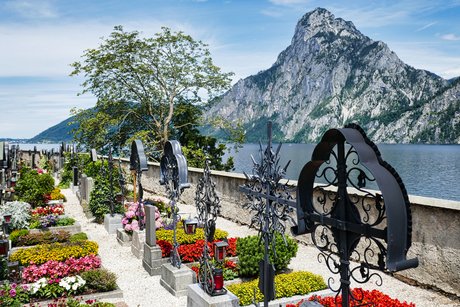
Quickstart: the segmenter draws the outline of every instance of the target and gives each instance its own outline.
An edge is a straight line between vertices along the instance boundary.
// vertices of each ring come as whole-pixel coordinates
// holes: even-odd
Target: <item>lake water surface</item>
[[[404,144],[381,144],[377,146],[381,152],[383,159],[394,167],[399,174],[403,181],[409,194],[414,195],[460,201],[460,145],[426,145]],[[283,144],[280,153],[280,164],[284,167],[288,160],[292,160],[287,171],[287,178],[297,180],[303,166],[310,160],[315,144]],[[242,172],[243,170],[250,173],[253,165],[250,155],[253,155],[257,161],[259,154],[259,144],[246,144],[236,153],[230,153],[234,156],[235,168],[235,172]],[[276,149],[277,143],[272,147]],[[376,188],[371,186],[366,186],[369,188]]]

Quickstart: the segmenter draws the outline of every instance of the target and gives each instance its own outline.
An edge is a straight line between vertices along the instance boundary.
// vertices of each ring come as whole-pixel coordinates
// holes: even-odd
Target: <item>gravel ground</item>
[[[123,247],[117,243],[115,234],[109,235],[105,230],[103,225],[97,224],[86,218],[76,196],[68,189],[63,189],[63,193],[67,198],[65,205],[66,214],[77,219],[82,227],[82,231],[86,232],[90,240],[96,241],[99,245],[99,254],[102,259],[103,266],[117,275],[119,287],[123,290],[123,300],[129,307],[140,306],[152,307],[159,306],[187,306],[187,297],[176,298],[160,285],[160,276],[151,276],[143,269],[141,260],[136,258],[131,252],[130,247]],[[413,302],[419,307],[448,306],[460,306],[460,302],[452,300],[433,291],[411,286],[385,274],[381,274],[384,283],[380,288],[373,279],[369,283],[362,285],[352,284],[352,287],[359,286],[365,289],[377,289],[401,301]],[[324,263],[318,263],[317,256],[319,251],[315,248],[299,244],[299,249],[296,257],[292,259],[289,268],[296,270],[306,270],[323,276],[325,280],[333,276],[328,270]],[[229,232],[230,237],[239,237],[256,234],[255,230],[235,223],[222,218],[218,218],[217,227]],[[195,215],[195,207],[188,205],[180,205],[180,213],[187,218],[189,214]],[[336,281],[334,285],[338,285],[338,277],[334,276]]]

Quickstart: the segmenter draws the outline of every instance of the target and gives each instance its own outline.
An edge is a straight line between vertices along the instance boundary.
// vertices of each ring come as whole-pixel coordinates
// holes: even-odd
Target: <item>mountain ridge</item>
[[[273,121],[275,139],[290,142],[317,142],[324,132],[331,127],[340,127],[350,122],[355,122],[361,125],[374,141],[385,143],[460,143],[460,123],[454,117],[460,117],[458,102],[458,79],[446,80],[429,71],[416,69],[402,62],[397,56],[384,42],[372,40],[355,28],[352,22],[337,18],[326,9],[318,8],[303,16],[298,22],[290,45],[281,52],[272,66],[256,74],[240,80],[204,113],[207,118],[218,115],[231,120],[241,119],[248,133],[248,141],[254,141],[263,136],[262,128],[268,119]],[[443,115],[443,111],[454,113],[447,117]],[[439,94],[448,91],[447,95],[440,99]],[[416,122],[422,120],[421,124]]]

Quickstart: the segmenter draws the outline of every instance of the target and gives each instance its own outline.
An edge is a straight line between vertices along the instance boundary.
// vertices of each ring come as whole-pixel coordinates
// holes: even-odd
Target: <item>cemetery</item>
[[[189,167],[178,140],[167,140],[159,163],[148,162],[142,141],[135,139],[126,151],[111,147],[81,151],[74,145],[61,144],[59,151],[21,150],[18,145],[0,144],[1,176],[0,180],[1,264],[0,306],[228,306],[458,306],[460,293],[459,259],[460,211],[453,202],[437,203],[425,199],[408,196],[403,182],[394,168],[385,161],[378,148],[360,127],[353,124],[326,131],[295,182],[285,180],[285,173],[290,164],[280,165],[281,144],[273,144],[271,122],[267,122],[267,139],[261,140],[259,154],[251,158],[254,167],[240,174],[212,170],[210,161],[205,158],[203,169]],[[377,182],[380,191],[365,189],[369,181]],[[449,234],[439,229],[447,225]]]

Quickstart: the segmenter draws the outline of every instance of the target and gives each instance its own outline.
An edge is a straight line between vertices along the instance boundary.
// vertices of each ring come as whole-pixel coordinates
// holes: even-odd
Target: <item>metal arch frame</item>
[[[130,165],[130,169],[134,174],[135,183],[134,189],[138,191],[138,195],[137,199],[138,205],[136,214],[138,218],[139,225],[139,229],[142,230],[144,229],[143,214],[143,190],[141,182],[142,172],[147,171],[148,169],[147,159],[145,155],[144,147],[141,140],[134,140],[131,145]],[[136,196],[134,200],[136,202]]]
[[[176,238],[177,230],[178,210],[177,203],[183,190],[190,187],[190,183],[188,183],[188,177],[187,162],[185,157],[182,153],[181,146],[179,142],[175,140],[168,140],[165,144],[163,154],[160,161],[160,184],[165,185],[168,196],[171,202],[171,207],[173,219],[173,249],[171,253],[170,261],[173,266],[177,268],[181,268],[181,260],[178,251],[179,245]]]
[[[354,270],[349,269],[349,258],[355,251],[356,245],[360,238],[364,237],[370,241],[376,238],[386,241],[386,249],[381,242],[377,244],[380,251],[379,258],[379,269],[384,270],[385,264],[382,258],[386,258],[386,269],[393,272],[418,266],[418,258],[406,259],[406,255],[411,243],[411,217],[407,193],[401,179],[395,170],[387,163],[383,161],[376,145],[368,139],[363,130],[357,125],[352,124],[342,129],[332,129],[327,131],[313,151],[312,160],[305,165],[299,175],[297,197],[297,226],[292,227],[292,231],[295,235],[311,233],[314,244],[320,249],[322,256],[332,273],[340,274],[340,289],[334,290],[329,283],[330,288],[338,294],[342,292],[342,304],[347,307],[350,299],[360,301],[352,295],[349,288],[350,278],[361,283],[367,282],[373,275],[382,278],[376,273],[370,274],[367,256],[371,242],[364,252],[364,261],[359,268],[363,279],[359,281],[353,276]],[[360,163],[370,171],[383,195],[376,194],[374,198],[377,210],[381,216],[375,224],[366,223],[366,218],[362,219],[351,201],[346,189],[350,179],[347,170],[346,161],[349,153],[354,151],[358,158],[353,164]],[[316,199],[323,204],[323,212],[316,210],[313,203],[314,181],[318,171],[323,164],[329,161],[332,156],[338,161],[334,180],[328,181],[328,185],[336,185],[338,188],[335,199],[329,199],[333,202],[332,209],[324,210],[324,203],[320,198]],[[331,232],[336,243],[329,242],[325,235],[325,229]],[[321,233],[320,242],[316,240],[316,232],[319,227],[324,227]],[[378,226],[386,218],[387,227],[383,230],[373,226]],[[340,254],[340,263],[332,259],[331,253]],[[353,146],[345,156],[345,142]],[[338,155],[332,150],[337,145]],[[384,206],[380,205],[383,196]],[[329,255],[323,252],[329,250]]]

